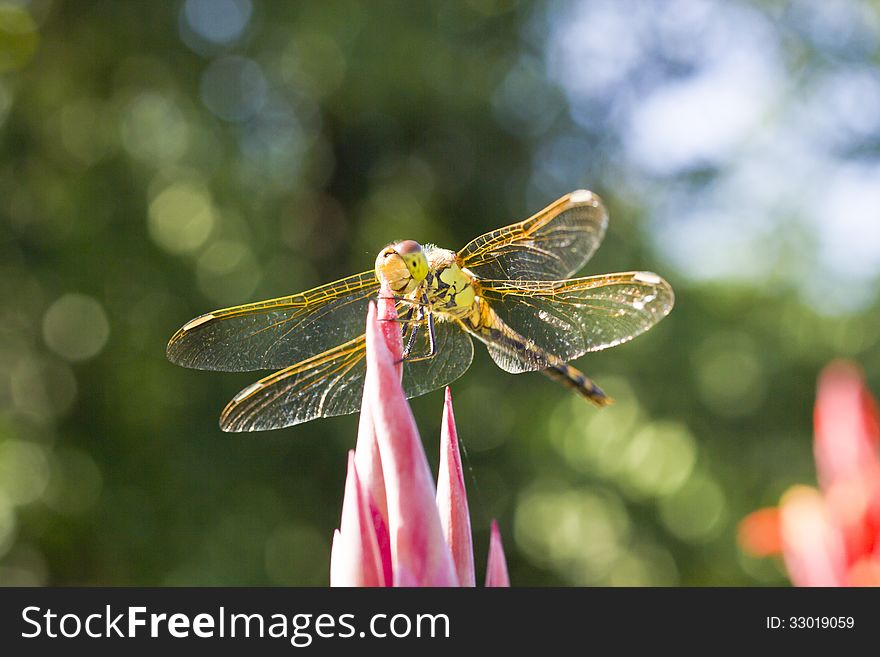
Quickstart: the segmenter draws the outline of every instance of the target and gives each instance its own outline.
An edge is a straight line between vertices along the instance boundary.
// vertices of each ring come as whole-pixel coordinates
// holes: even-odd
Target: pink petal
[[[782,549],[781,539],[779,510],[773,507],[753,511],[740,521],[737,534],[738,541],[743,550],[755,557],[765,557],[780,554]]]
[[[837,480],[825,489],[824,496],[829,515],[844,538],[848,559],[852,561],[872,552],[877,544],[880,521],[877,512],[880,508],[880,489],[878,480],[865,476],[855,475],[849,478]]]
[[[834,482],[844,478],[867,476],[870,480],[880,476],[880,462],[877,455],[877,449],[880,444],[880,429],[876,404],[865,387],[860,371],[853,364],[843,361],[836,361],[827,366],[820,375],[814,415],[815,437],[814,447],[818,477],[822,487],[827,488]]]
[[[486,587],[510,587],[510,582],[500,532],[498,526],[497,521],[493,519],[491,527],[490,544],[488,558],[486,580]]]
[[[849,561],[852,562],[877,549],[880,532],[880,462],[877,452],[880,441],[880,428],[876,403],[865,386],[860,370],[854,365],[845,361],[837,361],[828,365],[820,376],[815,411],[815,438],[814,447],[818,476],[832,520],[839,528],[844,538]]]
[[[459,451],[457,434],[453,412],[451,393],[447,386],[445,393],[445,399],[441,430],[441,447],[437,489],[437,505],[446,542],[450,549],[461,586],[475,586],[475,574],[471,527],[465,485]]]
[[[370,508],[356,469],[353,451],[350,450],[340,529],[335,533],[331,550],[331,586],[356,586],[360,587],[384,585],[385,579]]]
[[[370,492],[377,507],[381,512],[383,517],[387,517],[387,507],[385,497],[385,488],[381,460],[369,403],[367,403],[367,391],[365,385],[361,412],[359,420],[358,434],[355,452],[355,461],[360,478],[366,489]]]
[[[378,444],[376,440],[371,408],[368,402],[368,391],[365,385],[355,453],[355,464],[362,483],[366,491],[368,504],[370,509],[382,563],[385,583],[386,587],[392,585],[392,570],[390,546],[390,538],[388,532],[385,484]]]
[[[385,482],[391,550],[395,584],[430,586],[454,586],[458,584],[450,552],[444,540],[435,500],[435,489],[425,453],[410,409],[403,392],[393,353],[401,353],[399,324],[378,321],[376,307],[371,303],[368,313],[366,338],[367,374],[366,387],[380,453]],[[393,312],[393,302],[386,300],[381,308],[382,316],[387,317]],[[382,324],[394,326],[390,334]],[[387,342],[391,340],[393,349],[389,350]]]
[[[396,321],[398,316],[393,292],[383,285],[380,290],[377,302],[376,314],[380,320],[378,324],[382,338],[389,351],[400,380],[402,376],[402,359],[403,349],[400,323]]]
[[[343,555],[344,551],[341,537],[339,529],[335,529],[333,533],[330,556],[330,583],[331,587],[336,586],[335,582],[341,581],[346,575],[343,564],[348,562],[348,557]]]
[[[880,587],[880,558],[865,557],[852,565],[848,573],[847,582],[847,586],[861,586]]]
[[[791,581],[795,586],[845,586],[846,562],[843,540],[830,518],[822,496],[817,490],[804,486],[795,486],[785,493],[780,504],[780,527],[784,558]]]

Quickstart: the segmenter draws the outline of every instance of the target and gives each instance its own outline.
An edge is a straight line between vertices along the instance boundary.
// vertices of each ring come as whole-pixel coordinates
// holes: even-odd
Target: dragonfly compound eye
[[[428,273],[428,261],[420,244],[413,240],[405,240],[394,244],[390,247],[404,262],[411,276],[416,282],[420,282],[424,280]]]
[[[387,283],[397,294],[406,294],[412,291],[427,276],[428,270],[427,259],[419,244],[411,240],[407,240],[390,245],[382,250],[376,260],[375,266],[377,278]]]
[[[404,257],[422,252],[422,248],[420,244],[413,240],[404,240],[393,245],[391,248],[399,254]]]

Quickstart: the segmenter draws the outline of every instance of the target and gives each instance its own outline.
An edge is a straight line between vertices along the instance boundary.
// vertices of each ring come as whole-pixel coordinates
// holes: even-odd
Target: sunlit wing
[[[586,190],[579,190],[568,194],[526,220],[488,233],[474,239],[458,252],[459,263],[481,278],[517,280],[554,280],[567,278],[582,268],[598,247],[605,233],[608,220],[606,209],[598,196]]]
[[[588,352],[602,350],[628,341],[648,330],[670,312],[675,301],[671,285],[652,272],[628,272],[557,281],[480,280],[481,293],[505,323],[540,347],[568,362]],[[533,371],[547,366],[528,352],[519,354],[503,349],[489,349],[499,367],[511,372]]]
[[[348,414],[358,411],[361,406],[366,369],[365,338],[361,335],[341,345],[266,377],[242,390],[226,407],[221,415],[220,426],[225,431],[257,431],[287,427],[314,419]],[[437,355],[429,360],[404,363],[403,388],[408,398],[421,395],[441,387],[453,381],[466,371],[472,361],[473,347],[470,337],[452,323],[437,323],[436,327]]]
[[[415,397],[437,389],[454,381],[466,371],[471,363],[474,351],[471,337],[452,322],[436,322],[435,327],[436,353],[432,359],[404,363],[402,383],[407,398]],[[426,330],[423,325],[420,335],[426,351],[428,345]]]
[[[167,357],[176,364],[197,369],[229,371],[247,371],[285,367],[319,354],[349,341],[363,333],[368,301],[376,296],[379,286],[374,273],[368,271],[294,295],[210,312],[187,322],[171,339],[167,347]]]

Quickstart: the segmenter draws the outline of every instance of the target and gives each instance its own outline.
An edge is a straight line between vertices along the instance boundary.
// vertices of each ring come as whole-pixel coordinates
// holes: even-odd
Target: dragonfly
[[[513,374],[539,371],[600,407],[611,400],[588,376],[567,363],[583,355],[625,343],[651,328],[673,309],[674,291],[665,280],[653,272],[637,271],[570,278],[584,266],[602,242],[609,218],[601,197],[585,189],[569,193],[527,219],[477,237],[456,252],[409,239],[393,243],[379,252],[373,269],[293,295],[208,312],[187,322],[170,339],[166,352],[169,360],[184,367],[220,371],[277,370],[237,393],[221,413],[220,428],[226,431],[251,431],[283,428],[316,419],[354,413],[360,409],[366,372],[364,327],[368,304],[384,289],[394,296],[404,346],[402,384],[408,399],[447,385],[463,374],[473,361],[473,338],[483,343],[498,367]]]

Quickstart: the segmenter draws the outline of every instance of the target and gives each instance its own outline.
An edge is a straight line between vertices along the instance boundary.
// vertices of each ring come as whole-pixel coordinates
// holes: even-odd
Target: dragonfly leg
[[[402,338],[406,339],[407,332],[412,324],[412,318],[415,308],[411,306],[407,311],[404,317],[400,318],[391,318],[385,319],[381,317],[382,321],[393,321],[401,324]]]
[[[436,338],[433,314],[429,312],[427,314],[427,326],[429,342],[429,353],[416,356],[411,356],[411,349],[414,341],[411,335],[410,342],[405,350],[401,361],[413,362],[433,359],[436,354]],[[414,330],[413,335],[418,331]]]
[[[409,323],[403,325],[403,338],[407,338],[407,330],[409,330],[409,335],[402,353],[401,362],[407,360],[409,357],[415,344],[415,342],[419,332],[419,323],[413,323],[409,318],[413,315],[414,308],[411,308],[407,315],[407,322]],[[419,308],[419,315],[421,316],[422,312],[421,308]],[[420,321],[422,317],[419,317],[416,321]]]

